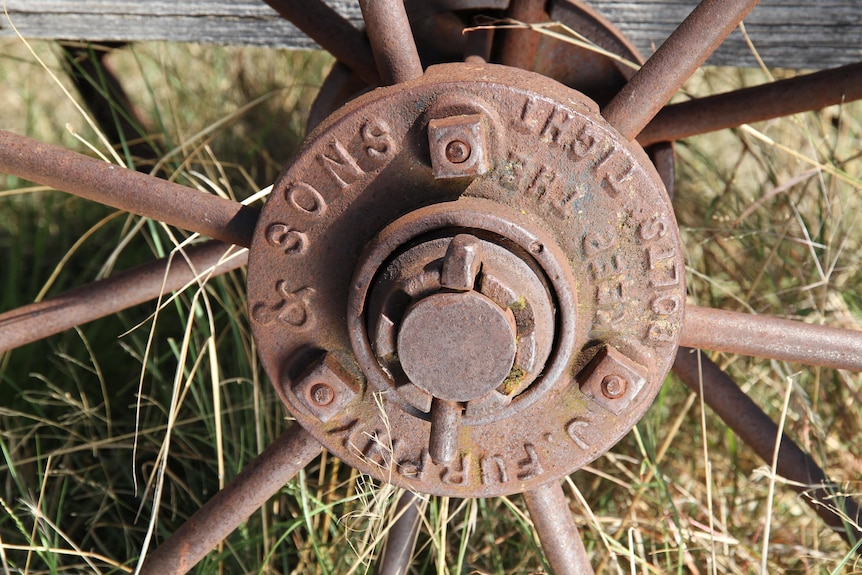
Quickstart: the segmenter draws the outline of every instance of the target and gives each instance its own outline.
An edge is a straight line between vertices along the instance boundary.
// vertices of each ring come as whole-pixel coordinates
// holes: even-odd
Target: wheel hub
[[[673,360],[683,313],[684,269],[677,228],[661,181],[641,148],[618,137],[588,98],[543,76],[493,65],[451,64],[431,67],[420,79],[372,92],[346,105],[313,132],[295,162],[280,178],[258,224],[249,261],[249,296],[253,330],[266,370],[291,414],[333,453],[373,477],[421,492],[458,496],[488,496],[520,492],[571,472],[595,459],[623,436],[650,406]]]

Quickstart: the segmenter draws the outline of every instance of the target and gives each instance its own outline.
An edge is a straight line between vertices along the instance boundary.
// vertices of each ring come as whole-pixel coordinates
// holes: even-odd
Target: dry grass
[[[154,326],[150,304],[7,354],[0,366],[0,568],[14,573],[131,572],[157,508],[154,541],[162,540],[285,427],[286,415],[258,364],[248,330],[242,272],[185,293],[162,309]],[[691,301],[704,305],[773,314],[859,329],[862,298],[860,195],[862,106],[855,104],[690,140],[678,145],[678,183],[675,201],[690,264],[688,279]],[[768,500],[770,482],[761,462],[682,386],[670,380],[646,417],[622,443],[564,484],[594,564],[603,573],[747,573],[760,571],[764,556],[769,573],[848,573],[862,570],[857,560],[793,493],[778,486],[774,500]],[[116,55],[114,61],[163,155],[175,151],[163,164],[179,181],[241,200],[270,183],[287,162],[302,132],[303,118],[328,59],[317,55],[148,43]],[[391,517],[396,490],[378,485],[327,456],[315,461],[197,568],[199,573],[368,573]],[[720,355],[714,357],[774,418],[785,417],[785,429],[851,492],[859,493],[862,378],[854,374]],[[414,573],[539,573],[546,567],[520,497],[485,500],[429,499]],[[4,216],[0,231],[4,310],[32,301],[73,241],[111,211],[49,191],[19,189],[15,178],[0,178]],[[5,128],[79,148],[83,145],[64,126],[93,143],[96,137],[17,40],[0,45],[0,115]],[[173,238],[154,223],[123,215],[102,227],[66,265],[48,292],[55,293],[92,280],[111,267],[124,268],[171,250]],[[718,69],[699,73],[686,88],[694,95],[764,81],[761,72]],[[51,44],[33,45],[53,69],[59,69]],[[156,498],[157,469],[163,469],[164,487]],[[798,154],[766,142],[763,134]],[[121,242],[119,263],[111,263]]]

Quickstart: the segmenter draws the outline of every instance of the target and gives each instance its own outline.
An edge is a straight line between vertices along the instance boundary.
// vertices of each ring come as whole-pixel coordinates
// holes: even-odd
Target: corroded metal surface
[[[467,63],[423,69],[401,0],[361,1],[370,41],[321,2],[267,0],[345,62],[369,85],[398,84],[360,97],[321,123],[278,183],[251,239],[257,211],[157,180],[137,178],[110,166],[0,132],[0,169],[240,245],[252,244],[248,304],[262,360],[281,398],[307,432],[293,427],[146,561],[143,573],[184,572],[321,450],[321,444],[353,466],[377,478],[415,491],[457,496],[488,496],[523,492],[554,573],[591,571],[557,479],[588,463],[618,441],[647,410],[672,362],[694,390],[691,356],[676,355],[677,343],[861,370],[859,333],[693,307],[684,323],[684,269],[676,224],[662,182],[673,182],[670,146],[650,151],[659,174],[633,138],[756,2],[749,0],[705,0],[637,74],[618,62],[524,31],[509,32],[500,52],[503,63],[539,70],[587,93],[588,97],[541,76],[479,62],[491,56],[488,32],[471,44],[459,37],[464,18],[447,10],[508,7],[509,2],[457,0],[407,4],[422,24],[429,58],[472,56]],[[746,100],[783,97],[780,114],[854,93],[858,66],[704,102],[705,121],[692,122],[694,103],[672,107],[648,128],[643,143],[777,114],[763,104],[747,110]],[[774,448],[775,427],[714,365],[704,375],[705,398],[764,458]],[[545,20],[546,11],[608,49],[636,61],[639,56],[600,16],[574,1],[513,1],[509,15],[528,21]],[[781,449],[778,472],[813,485],[806,495],[821,504],[838,495],[811,459],[787,442]],[[327,83],[312,124],[363,89],[339,68]],[[393,571],[404,571],[416,533],[415,505],[406,496],[406,523],[395,528]],[[844,78],[850,84],[811,91],[812,83]],[[843,500],[851,519],[860,516],[852,501]],[[844,527],[832,511],[823,515],[832,526]]]
[[[703,396],[704,400],[740,438],[767,463],[772,461],[776,446],[776,440],[780,439],[776,469],[778,475],[789,480],[789,486],[798,492],[827,525],[840,534],[851,546],[862,539],[862,511],[858,505],[849,495],[846,488],[829,480],[825,473],[810,455],[806,453],[786,434],[779,435],[779,428],[739,387],[732,379],[713,362],[695,350],[679,348],[673,371],[693,392]]]
[[[602,120],[593,101],[541,76],[491,65],[456,64],[430,68],[422,78],[367,94],[345,106],[312,134],[293,166],[280,178],[259,222],[249,263],[249,306],[264,365],[289,409],[330,451],[370,475],[418,491],[459,496],[487,496],[533,489],[586,464],[614,444],[646,411],[672,361],[683,313],[684,269],[674,219],[661,181],[644,153],[623,140]],[[430,359],[436,377],[414,373],[428,369],[411,346],[422,331],[411,324],[444,321],[433,303],[443,300],[473,311],[462,335],[482,332],[481,321],[493,322],[488,336],[506,343],[512,336],[507,322],[493,323],[511,311],[516,335],[535,335],[536,349],[517,350],[514,360],[505,344],[492,364],[506,375],[465,384],[467,396],[455,391],[460,382],[434,381],[452,374],[443,357]],[[433,119],[480,115],[488,172],[435,178],[428,137]],[[346,405],[323,421],[319,409],[309,409],[308,372],[327,365],[324,379],[349,395]],[[595,397],[588,375],[577,375],[592,361],[629,391]],[[448,250],[459,233],[476,237],[484,255],[470,290],[466,278],[476,271],[464,249]],[[429,356],[445,345],[442,332],[429,338]],[[407,364],[391,361],[401,350],[405,346]],[[433,436],[438,445],[433,458],[428,445]]]
[[[218,492],[152,553],[146,559],[138,572],[142,575],[182,574],[190,570],[212,549],[250,516],[256,510],[275,494],[296,474],[310,463],[321,451],[321,445],[302,428],[294,424],[289,428],[239,473],[225,488]]]
[[[526,503],[553,575],[593,575],[593,570],[589,562],[587,553],[577,529],[566,497],[559,482],[553,481],[532,491],[524,492],[524,498]]]
[[[675,30],[602,111],[605,117],[625,138],[634,139],[656,114],[682,86],[686,81],[754,7],[759,0],[703,0]]]
[[[409,569],[419,530],[422,512],[425,508],[422,501],[418,496],[406,490],[399,498],[393,512],[393,521],[388,530],[385,546],[375,571],[376,575],[406,575]]]
[[[689,305],[679,344],[689,347],[795,362],[812,365],[862,372],[862,331],[844,329],[789,320],[766,315],[757,315]]]
[[[403,0],[359,0],[366,28],[366,32],[370,40],[378,70],[384,85],[394,84],[416,78],[422,75],[423,70],[412,33]]]
[[[6,131],[0,129],[0,172],[10,174],[97,202],[148,217],[225,242],[248,247],[259,212],[256,208],[147,175]]]
[[[754,122],[781,117],[862,99],[862,64],[853,64],[846,66],[798,76],[792,78],[665,106],[637,137],[638,141],[645,146],[656,142],[671,141]]]
[[[183,254],[176,254],[170,259],[164,258],[66,292],[39,302],[0,314],[0,352],[6,351],[123,310],[179,289],[198,278],[203,280],[244,266],[247,261],[247,253],[237,253],[239,249],[219,242],[209,242],[202,245],[186,248]]]
[[[365,35],[352,24],[322,0],[263,0],[270,6],[304,33],[333,55],[338,61],[344,64],[367,83],[374,85],[379,82],[380,76],[376,67],[373,53]]]

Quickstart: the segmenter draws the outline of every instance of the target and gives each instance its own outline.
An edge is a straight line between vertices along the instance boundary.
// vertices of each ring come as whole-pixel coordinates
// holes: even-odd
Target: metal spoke
[[[767,316],[748,314],[687,305],[680,340],[682,346],[795,362],[804,364],[862,372],[862,332],[810,324]]]
[[[506,65],[530,70],[534,68],[536,53],[538,49],[541,34],[533,30],[523,30],[513,29],[505,31],[500,53],[500,62]],[[513,0],[506,15],[511,19],[527,23],[536,23],[545,21],[549,18],[545,10],[545,2],[541,0]]]
[[[156,219],[171,225],[229,243],[249,247],[258,215],[259,209],[147,175],[0,129],[0,172],[9,174],[113,207]]]
[[[862,98],[862,64],[854,64],[753,87],[665,106],[636,138],[643,147],[658,142],[671,141],[749,123],[771,119],[852,101]]]
[[[389,85],[404,82],[421,76],[423,71],[403,0],[360,0],[361,9],[379,73],[384,84]]]
[[[389,528],[386,542],[382,557],[376,571],[377,575],[404,575],[408,572],[419,530],[422,500],[410,491],[405,491],[398,500],[394,512],[395,521]]]
[[[0,314],[0,353],[126,309],[133,306],[156,298],[162,294],[180,289],[200,274],[204,277],[219,275],[243,266],[247,263],[247,252],[237,253],[237,248],[220,242],[209,242],[183,250],[186,255],[176,254],[171,261],[166,258],[149,263],[105,279],[69,291],[42,301]]]
[[[634,139],[664,105],[742,20],[756,4],[758,0],[703,0],[668,38],[604,109],[602,114],[625,138]]]
[[[355,73],[368,85],[375,86],[380,85],[380,79],[369,44],[363,33],[321,0],[263,0],[281,15]]]
[[[294,424],[239,473],[234,479],[188,519],[178,530],[147,557],[139,575],[183,574],[190,570],[212,549],[233,531],[321,452],[321,446],[314,438],[298,425]]]
[[[772,461],[779,430],[777,426],[736,384],[730,377],[708,358],[690,349],[680,348],[672,371],[695,393],[700,394],[702,385],[703,399],[735,433],[765,461]],[[777,474],[791,481],[791,485],[832,529],[839,533],[852,545],[862,538],[862,511],[854,500],[842,494],[840,487],[830,481],[816,462],[784,433],[781,438],[776,470]]]
[[[558,481],[552,481],[532,491],[524,492],[524,498],[536,529],[551,570],[554,575],[579,575],[592,574],[593,570],[588,560],[586,552],[569,508],[568,502]]]

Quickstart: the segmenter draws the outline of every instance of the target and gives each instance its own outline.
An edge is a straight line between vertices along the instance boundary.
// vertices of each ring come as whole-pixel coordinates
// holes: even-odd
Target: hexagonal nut
[[[472,177],[484,174],[490,169],[487,153],[487,142],[482,114],[470,114],[430,120],[428,127],[428,135],[433,177],[438,178]]]
[[[646,379],[642,374],[648,372],[645,368],[627,357],[612,347],[607,347],[598,353],[582,372],[577,377],[582,392],[600,405],[617,415],[623,412],[631,403],[646,383]]]
[[[303,405],[316,417],[322,422],[327,422],[350,403],[357,394],[354,383],[337,362],[330,354],[326,354],[323,358],[314,364],[292,384],[292,390]]]

